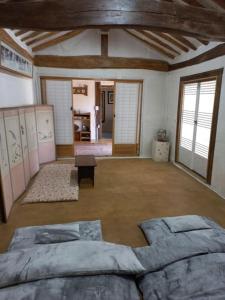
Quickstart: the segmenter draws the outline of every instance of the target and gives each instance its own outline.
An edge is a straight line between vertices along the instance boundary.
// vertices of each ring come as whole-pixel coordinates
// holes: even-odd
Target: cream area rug
[[[33,184],[31,186],[22,201],[22,203],[44,202],[67,201],[78,200],[79,190],[75,168],[73,164],[63,164],[59,163],[57,164],[53,164],[45,165],[39,172],[34,180]]]

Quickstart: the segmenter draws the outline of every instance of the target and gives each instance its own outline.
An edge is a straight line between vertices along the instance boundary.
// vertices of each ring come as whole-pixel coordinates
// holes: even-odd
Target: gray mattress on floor
[[[220,230],[224,231],[224,229],[219,225],[215,222],[209,218],[202,216],[204,217],[200,217],[213,229],[208,229],[204,230],[204,229],[199,230],[195,230],[184,232],[174,233],[170,231],[168,227],[163,220],[163,218],[158,218],[146,220],[140,223],[139,226],[142,230],[149,244],[159,241],[170,236],[178,236],[185,235],[190,233],[198,233],[200,230],[201,234],[205,234],[204,233],[208,235],[214,229]],[[189,216],[183,216],[185,218]]]
[[[44,279],[42,269],[45,273],[50,260],[54,259],[54,253],[49,256],[53,259],[45,259],[45,255],[41,255],[41,249],[48,248],[48,245],[39,245],[35,244],[35,235],[42,229],[48,231],[49,228],[64,230],[70,232],[77,227],[75,224],[79,223],[80,239],[88,241],[89,240],[98,241],[102,240],[101,222],[98,220],[96,221],[84,221],[62,224],[25,227],[16,229],[15,233],[10,244],[8,253],[14,255],[21,251],[21,258],[28,249],[32,253],[36,251],[38,256],[37,249],[40,249],[40,257],[43,261],[40,268],[40,272],[37,272],[37,280],[31,280],[25,278],[24,282],[19,282],[20,274],[24,273],[24,268],[27,268],[27,278],[30,276],[30,268],[27,267],[27,263],[32,265],[28,254],[27,261],[21,269],[21,259],[12,264],[11,259],[7,262],[13,267],[9,267],[10,272],[14,275],[16,270],[18,274],[14,279],[18,278],[18,283],[14,283],[9,286],[5,285],[0,288],[0,300],[22,300],[26,299],[33,300],[83,300],[140,300],[140,296],[135,281],[134,275],[120,274],[107,274],[101,274],[93,272],[91,275],[74,275],[68,272],[65,266],[65,272],[57,277],[57,263],[51,264],[53,270]],[[0,268],[0,275],[4,278],[9,277],[5,265],[5,260],[3,259],[4,267]],[[65,253],[69,246],[77,241],[72,242],[67,242],[58,244],[65,248]],[[64,253],[59,260],[57,257],[57,262],[62,262],[61,265],[64,266]],[[71,253],[71,261],[73,261],[75,251]],[[57,244],[52,244],[49,248],[54,248]],[[41,280],[39,278],[41,274]]]
[[[48,225],[38,226],[34,226],[24,227],[16,229],[9,246],[8,250],[12,250],[32,247],[35,243],[35,236],[37,232],[41,229],[49,229],[57,228],[62,230],[64,229],[68,229],[72,230],[74,226],[73,225],[79,224],[80,235],[80,239],[85,240],[102,240],[102,235],[101,222],[100,220],[96,220],[94,221],[81,221],[69,223],[61,224]]]
[[[201,218],[206,226],[199,226],[190,222],[190,216],[182,216],[182,227],[193,228],[190,230],[184,230],[174,233],[164,220],[169,218],[149,220],[142,223],[141,227],[151,245],[134,249],[135,253],[146,270],[138,279],[138,285],[143,294],[144,300],[163,300],[167,299],[174,300],[221,300],[225,299],[225,230],[213,221],[205,217]],[[170,219],[174,223],[175,227],[180,224],[176,224],[176,218]]]

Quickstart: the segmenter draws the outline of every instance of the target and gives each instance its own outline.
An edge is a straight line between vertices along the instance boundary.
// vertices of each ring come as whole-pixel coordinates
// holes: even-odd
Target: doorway
[[[66,77],[41,77],[41,87],[42,103],[53,104],[55,113],[54,117],[56,137],[56,148],[58,157],[70,157],[76,155],[80,155],[111,156],[139,156],[140,150],[141,120],[141,109],[143,82],[142,80],[86,79]]]
[[[73,90],[73,113],[74,135],[74,151],[75,155],[112,156],[112,143],[113,121],[113,91],[114,81],[81,80],[72,80]],[[110,104],[109,97],[111,97],[111,102]]]
[[[189,169],[201,176],[207,183],[211,184],[212,168],[215,143],[220,94],[222,75],[222,70],[218,70],[192,76],[181,78],[180,87],[180,95],[178,113],[177,135],[176,154],[176,161],[182,164]]]

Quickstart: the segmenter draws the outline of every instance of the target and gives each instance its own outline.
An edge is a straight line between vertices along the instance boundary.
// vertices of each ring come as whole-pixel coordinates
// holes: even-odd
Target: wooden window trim
[[[181,125],[181,115],[183,100],[183,92],[184,84],[196,82],[202,82],[216,79],[216,87],[214,105],[212,123],[212,127],[211,131],[209,151],[207,171],[206,183],[211,184],[213,165],[214,154],[216,138],[217,131],[217,127],[219,108],[221,91],[223,71],[223,68],[218,69],[206,72],[183,77],[180,78],[179,93],[178,99],[177,120],[176,139],[175,158],[175,162],[180,164],[179,159],[179,141]],[[188,168],[191,172],[196,173]]]

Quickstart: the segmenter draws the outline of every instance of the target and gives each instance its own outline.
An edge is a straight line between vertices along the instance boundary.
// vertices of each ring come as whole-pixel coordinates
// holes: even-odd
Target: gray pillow
[[[12,251],[0,255],[0,270],[5,270],[0,273],[0,287],[4,287],[27,282],[37,280],[62,277],[86,275],[115,274],[137,275],[145,270],[130,247],[122,245],[118,245],[110,243],[97,241],[80,241],[73,242],[54,244],[39,245],[32,248]]]
[[[185,232],[194,230],[211,229],[211,227],[204,221],[202,217],[195,215],[185,215],[187,216],[168,217],[162,219],[169,228],[171,232],[175,233],[180,232]]]
[[[81,239],[80,238],[79,228],[78,231],[74,230],[53,229],[51,229],[43,228],[36,231],[34,243],[37,244],[42,244],[59,243],[72,241]]]

